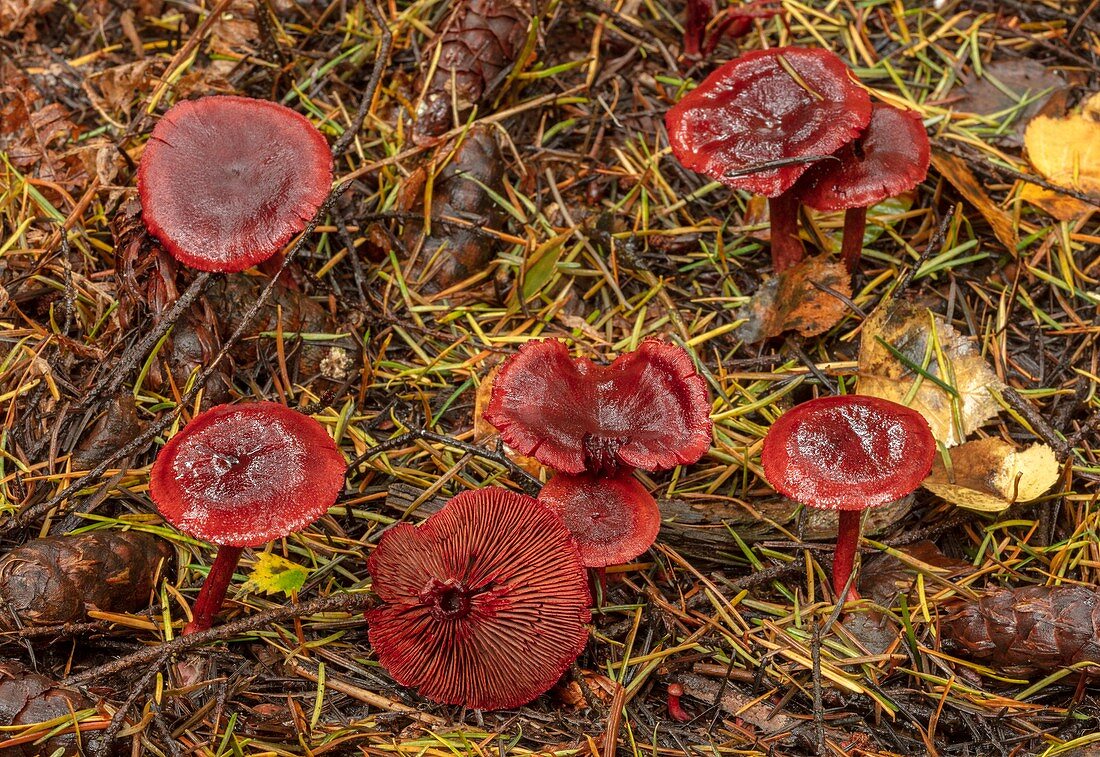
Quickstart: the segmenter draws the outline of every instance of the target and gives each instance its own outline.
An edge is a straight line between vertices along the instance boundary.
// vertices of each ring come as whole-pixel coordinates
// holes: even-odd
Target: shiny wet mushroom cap
[[[613,471],[621,467],[661,470],[697,461],[709,448],[711,438],[710,407],[705,380],[696,371],[690,355],[680,347],[649,339],[604,367],[584,358],[573,359],[563,341],[547,340],[527,343],[505,363],[496,378],[485,418],[500,431],[505,442],[524,455],[531,456],[555,470],[568,473]]]
[[[532,498],[496,487],[461,493],[417,527],[403,522],[386,532],[367,562],[373,589],[384,604],[368,612],[369,640],[382,666],[402,685],[415,687],[427,700],[485,710],[512,708],[527,703],[549,689],[582,652],[588,639],[589,601],[586,573],[571,534],[556,514]]]
[[[838,510],[840,516],[833,575],[835,591],[840,596],[852,571],[863,510],[898,499],[914,491],[929,472],[937,449],[928,423],[920,413],[892,401],[870,396],[847,395],[822,397],[798,405],[781,415],[765,436],[761,458],[766,479],[779,493],[813,508]],[[852,589],[849,598],[857,597]]]
[[[198,270],[221,272],[241,271],[275,256],[297,234],[304,230],[327,196],[332,180],[332,157],[326,139],[305,117],[278,103],[237,96],[213,96],[177,103],[156,125],[142,155],[138,173],[138,186],[144,221],[148,229],[178,261]]]

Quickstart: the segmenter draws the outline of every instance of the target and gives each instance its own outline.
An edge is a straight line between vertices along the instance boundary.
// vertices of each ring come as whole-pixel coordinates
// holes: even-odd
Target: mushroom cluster
[[[597,568],[628,562],[653,544],[660,526],[660,514],[655,500],[633,475],[634,469],[657,471],[695,462],[709,449],[711,437],[710,404],[705,380],[699,375],[688,352],[677,346],[651,339],[603,367],[585,358],[573,359],[563,341],[551,340],[529,342],[504,364],[495,380],[486,417],[510,447],[556,471],[539,495],[539,499],[560,514],[578,542],[585,566]]]
[[[841,256],[852,272],[861,254],[867,207],[912,188],[925,178],[929,162],[929,142],[917,114],[874,103],[841,59],[828,49],[784,47],[746,53],[717,69],[665,114],[672,152],[682,165],[729,186],[769,197],[772,265],[777,274],[801,261],[805,251],[797,228],[800,204],[827,211],[847,210]]]

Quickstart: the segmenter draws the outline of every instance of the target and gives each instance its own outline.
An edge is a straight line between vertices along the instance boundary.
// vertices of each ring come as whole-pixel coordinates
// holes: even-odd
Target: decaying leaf
[[[145,608],[153,595],[159,570],[173,558],[174,552],[168,543],[149,534],[131,531],[104,530],[84,534],[35,539],[11,551],[0,561],[0,596],[3,600],[3,609],[0,613],[0,628],[13,628],[36,624],[57,624],[84,620],[89,609],[111,612],[129,612]]]
[[[1058,479],[1059,467],[1054,451],[1046,444],[1035,444],[1025,449],[1020,449],[998,438],[988,438],[967,442],[950,450],[951,471],[948,471],[942,458],[936,457],[931,473],[922,484],[925,488],[947,501],[968,509],[990,512],[998,512],[1017,502],[1029,502],[1039,497],[1051,488]]]
[[[251,591],[259,591],[269,594],[283,593],[288,596],[302,588],[311,571],[306,567],[269,552],[265,552],[258,555],[243,589]]]
[[[760,287],[740,315],[749,319],[738,330],[738,336],[749,344],[793,330],[803,336],[812,336],[823,333],[842,319],[846,311],[845,302],[825,289],[830,289],[850,299],[852,293],[849,274],[842,263],[825,255],[808,258],[767,281]]]
[[[1003,384],[979,353],[974,343],[959,334],[939,316],[927,309],[902,300],[891,300],[885,302],[869,316],[863,327],[859,357],[859,392],[905,404],[922,413],[928,422],[935,438],[949,448],[961,444],[967,435],[996,416],[1000,408],[993,394],[1003,388]]]
[[[915,585],[917,573],[942,575],[947,580],[976,570],[970,563],[946,556],[932,541],[922,540],[886,553],[879,554],[865,561],[859,575],[859,590],[862,595],[872,598],[878,604],[889,607],[895,603],[900,594],[908,592]]]
[[[1055,93],[1063,90],[1068,83],[1058,72],[1031,58],[1006,58],[982,65],[982,76],[972,76],[957,90],[960,96],[953,106],[956,111],[994,117],[1001,125],[1007,119],[1011,119],[1011,127],[1000,133],[999,141],[1016,145],[1021,144],[1023,130],[1029,119],[1039,113]]]
[[[1041,115],[1031,120],[1025,132],[1025,142],[1030,160],[1039,174],[1054,184],[1100,197],[1100,93],[1094,93],[1082,106],[1079,112],[1068,114],[1061,118]],[[1061,220],[1070,220],[1098,210],[1097,206],[1030,184],[1025,186],[1022,196]]]
[[[1019,240],[1018,234],[1010,215],[992,200],[968,166],[962,159],[941,150],[933,148],[931,155],[931,161],[936,170],[953,185],[956,189],[970,204],[974,206],[989,224],[998,240],[1011,252],[1016,252]]]

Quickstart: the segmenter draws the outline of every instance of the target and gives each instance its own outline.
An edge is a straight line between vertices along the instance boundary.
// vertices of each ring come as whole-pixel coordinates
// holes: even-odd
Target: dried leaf
[[[958,89],[960,97],[953,106],[956,111],[986,116],[998,116],[1000,121],[1011,117],[1014,127],[1006,130],[1000,141],[1018,145],[1022,142],[1023,129],[1028,120],[1040,112],[1055,93],[1066,87],[1066,81],[1057,72],[1030,58],[1009,58],[984,64],[981,78],[973,77]],[[1027,105],[1019,105],[1027,100]]]
[[[258,555],[243,589],[254,592],[259,591],[270,595],[280,593],[290,596],[301,589],[310,573],[310,569],[270,552],[265,552]]]
[[[1040,115],[1031,120],[1025,133],[1025,142],[1030,160],[1039,174],[1055,184],[1100,197],[1100,93],[1094,93],[1083,105],[1080,112],[1068,114],[1062,118]],[[1061,220],[1070,220],[1097,210],[1096,206],[1032,185],[1026,185],[1022,196]]]
[[[859,392],[905,404],[924,415],[936,439],[948,447],[961,444],[967,435],[996,416],[1000,408],[992,393],[1003,389],[1003,384],[980,355],[972,342],[960,335],[937,314],[902,300],[891,300],[884,303],[870,315],[863,327],[859,358]]]
[[[0,37],[5,37],[14,31],[20,29],[30,21],[49,12],[55,4],[55,0],[0,0]],[[24,38],[28,41],[34,41],[37,37],[37,31],[32,24],[24,32]]]
[[[932,541],[924,540],[897,549],[895,554],[884,553],[873,557],[865,562],[859,574],[859,593],[874,599],[877,604],[889,607],[893,605],[899,595],[910,590],[914,585],[917,572],[933,572],[943,574],[945,578],[951,578],[971,572],[975,569],[970,563],[946,556]]]
[[[52,721],[59,718],[71,718],[73,712],[93,707],[94,703],[79,692],[59,687],[53,680],[30,670],[17,661],[2,661],[0,665],[0,726],[25,726]],[[3,743],[5,757],[37,757],[56,754],[71,755],[84,754],[77,736],[71,733],[52,735],[42,742],[17,744]],[[5,733],[6,740],[18,735],[17,728],[15,733],[9,732]],[[52,729],[44,728],[40,736],[46,736]]]
[[[795,331],[803,336],[812,336],[823,333],[842,319],[847,310],[846,304],[839,298],[821,288],[826,287],[846,297],[851,298],[850,275],[841,262],[824,255],[808,258],[765,282],[758,290],[740,315],[749,319],[738,330],[738,336],[749,344],[782,334],[787,331]]]
[[[938,149],[932,149],[931,161],[936,170],[953,185],[966,200],[975,207],[990,225],[996,238],[1011,252],[1015,252],[1019,241],[1018,234],[1009,214],[993,202],[971,170],[962,159]]]
[[[942,458],[936,458],[930,476],[922,483],[925,488],[947,501],[968,509],[998,513],[1016,502],[1029,502],[1039,497],[1051,488],[1058,479],[1059,467],[1054,451],[1046,444],[1036,444],[1023,450],[998,438],[989,438],[964,443],[950,451],[952,470],[947,470]]]

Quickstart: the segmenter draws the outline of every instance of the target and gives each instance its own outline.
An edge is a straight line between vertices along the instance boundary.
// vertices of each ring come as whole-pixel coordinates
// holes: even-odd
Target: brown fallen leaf
[[[946,556],[932,541],[924,540],[895,549],[890,553],[876,555],[865,562],[859,574],[859,592],[873,599],[876,603],[888,607],[893,605],[899,595],[911,591],[918,573],[937,573],[948,579],[963,575],[976,570],[970,563]]]
[[[931,473],[921,485],[943,499],[964,508],[988,512],[998,512],[1017,502],[1028,502],[1038,498],[1052,487],[1058,479],[1059,467],[1054,451],[1046,444],[1035,444],[1023,450],[998,438],[988,438],[967,442],[950,450],[951,470],[948,471],[942,458],[936,457]]]
[[[1025,132],[1025,142],[1029,159],[1037,172],[1052,183],[1080,192],[1096,195],[1100,200],[1100,93],[1094,93],[1082,106],[1079,111],[1060,117],[1041,115],[1031,120]],[[1020,196],[1037,205],[1060,220],[1071,220],[1099,210],[1096,206],[1078,199],[1027,183]]]
[[[758,289],[747,306],[739,314],[748,319],[737,331],[738,337],[751,344],[792,330],[803,336],[812,336],[823,333],[840,321],[848,310],[843,300],[820,287],[826,287],[848,298],[852,295],[850,276],[842,263],[825,255],[808,258],[768,280]]]
[[[941,175],[950,182],[969,203],[974,206],[990,225],[996,238],[1011,252],[1016,252],[1019,241],[1019,237],[1010,215],[992,200],[968,166],[962,159],[941,150],[933,148],[931,155],[931,163]]]
[[[939,316],[927,309],[902,300],[889,300],[880,305],[868,318],[863,327],[859,357],[859,393],[881,397],[912,407],[926,418],[936,439],[948,447],[960,445],[970,433],[996,416],[1001,408],[994,397],[1004,386],[979,353],[973,342],[959,334]]]
[[[1022,144],[1023,130],[1030,119],[1042,111],[1053,96],[1066,88],[1067,82],[1059,73],[1030,58],[1008,58],[985,64],[982,68],[982,76],[973,76],[956,90],[960,98],[953,103],[954,111],[985,116],[998,116],[998,121],[1012,118],[1012,127],[1003,131],[1000,142],[1016,145]]]

